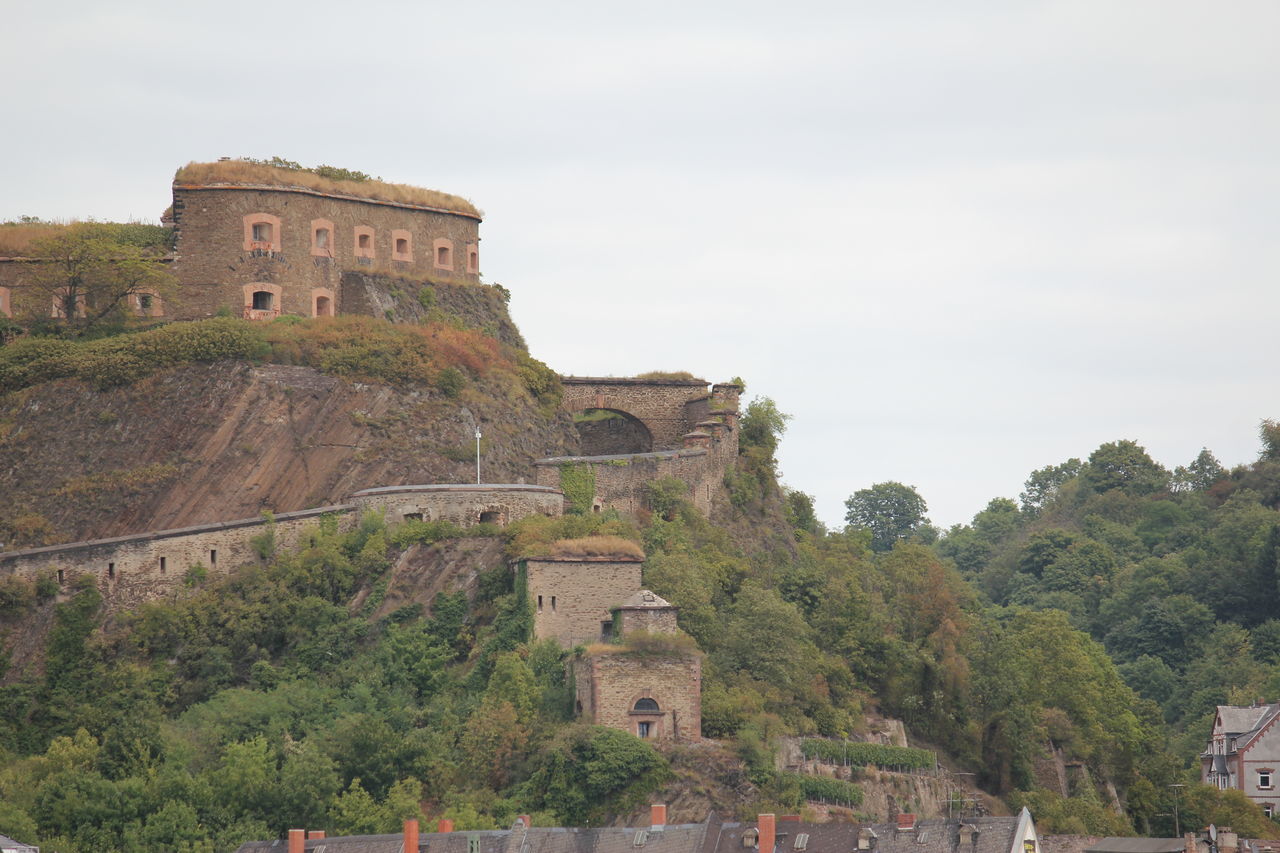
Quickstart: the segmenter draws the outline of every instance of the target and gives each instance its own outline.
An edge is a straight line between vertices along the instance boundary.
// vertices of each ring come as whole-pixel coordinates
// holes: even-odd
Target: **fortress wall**
[[[166,314],[182,320],[212,316],[224,305],[240,316],[245,304],[244,285],[262,282],[276,285],[281,289],[275,308],[280,313],[313,316],[314,292],[321,289],[331,295],[334,313],[343,313],[341,279],[343,271],[381,271],[417,279],[479,283],[479,272],[468,272],[468,247],[479,247],[478,220],[469,216],[383,202],[324,196],[279,188],[198,187],[174,185],[174,220],[178,236],[173,270],[181,282],[181,297]],[[267,214],[279,221],[269,248],[246,248],[246,215]],[[317,221],[327,222],[331,233],[327,249],[313,248],[313,225]],[[357,249],[356,228],[372,229],[371,259]],[[436,249],[446,240],[451,250],[449,269],[438,267]],[[395,238],[403,236],[411,242],[408,261],[395,256]]]
[[[620,649],[616,652],[605,650],[586,654],[574,660],[576,702],[581,709],[581,716],[589,723],[616,728],[638,734],[638,722],[648,722],[652,725],[650,739],[697,740],[701,735],[700,694],[701,686],[701,660],[696,654],[646,655],[627,654]],[[660,711],[651,714],[633,711],[636,701],[647,697],[657,702]]]
[[[486,521],[503,525],[530,515],[560,516],[563,511],[563,494],[560,490],[555,488],[538,485],[514,484],[459,484],[389,487],[366,490],[352,495],[352,503],[362,511],[369,509],[385,509],[387,523],[398,523],[411,516],[427,521],[443,520],[465,527]]]
[[[65,589],[84,573],[94,576],[108,606],[130,608],[149,600],[167,597],[184,588],[188,571],[194,565],[201,565],[212,574],[225,574],[238,567],[260,559],[249,540],[265,531],[266,522],[261,517],[56,546],[0,554],[0,574],[32,578],[45,571],[55,572]],[[296,548],[306,531],[318,524],[321,516],[332,513],[339,516],[342,524],[351,525],[353,518],[351,505],[341,505],[276,515],[275,538],[277,548]]]
[[[652,434],[654,450],[674,449],[681,446],[681,438],[693,423],[686,420],[685,404],[692,398],[706,395],[707,383],[700,380],[653,380],[620,378],[562,377],[564,388],[563,408],[572,413],[594,408],[618,410],[632,415],[644,422]]]
[[[602,641],[604,623],[612,623],[612,609],[626,600],[641,588],[642,561],[638,559],[583,559],[531,558],[525,562],[528,599],[534,611],[534,636],[538,639],[553,638],[565,648]]]

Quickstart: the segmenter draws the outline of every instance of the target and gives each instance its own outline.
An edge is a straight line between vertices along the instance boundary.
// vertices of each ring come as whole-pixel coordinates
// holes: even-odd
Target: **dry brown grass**
[[[618,536],[608,535],[599,535],[573,539],[561,539],[554,542],[551,547],[551,556],[563,558],[605,558],[616,557],[644,559],[644,552],[636,542]]]
[[[584,646],[585,655],[620,654],[636,657],[660,657],[701,655],[695,640],[685,633],[652,633],[645,631],[633,631],[624,636],[621,643],[594,643]]]
[[[687,371],[666,371],[656,370],[638,374],[633,378],[644,380],[654,380],[659,381],[663,380],[672,381],[704,381]]]
[[[174,179],[175,184],[191,184],[266,185],[286,187],[300,187],[318,191],[400,203],[413,204],[448,210],[480,217],[480,211],[469,201],[458,196],[430,189],[378,181],[342,181],[325,178],[308,171],[281,168],[238,160],[228,160],[208,163],[190,163],[178,170]]]
[[[48,222],[28,223],[7,222],[0,224],[0,257],[24,256],[34,242],[52,237],[65,231],[72,223],[52,223]]]

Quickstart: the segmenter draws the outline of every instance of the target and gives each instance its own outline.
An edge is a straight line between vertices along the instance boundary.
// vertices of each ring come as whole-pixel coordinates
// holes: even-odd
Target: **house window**
[[[1263,769],[1258,771],[1258,789],[1270,790],[1273,786],[1273,769]]]
[[[642,697],[635,704],[633,710],[639,712],[645,712],[656,713],[660,711],[660,707],[654,699],[647,697]]]
[[[1275,806],[1271,803],[1263,803],[1262,807],[1264,814],[1267,818],[1273,818],[1274,814]]]
[[[413,262],[411,233],[403,229],[392,230],[393,260],[408,262]]]
[[[433,242],[434,252],[434,267],[452,271],[453,267],[452,250],[452,243],[449,239],[439,238]]]
[[[279,217],[265,213],[253,213],[243,216],[243,251],[258,251],[281,252],[281,221]]]
[[[280,315],[280,310],[282,290],[281,286],[265,282],[257,282],[243,286],[243,318],[250,320],[268,320]]]
[[[273,294],[268,291],[255,291],[252,295],[252,309],[258,311],[270,311],[273,307]]]
[[[637,724],[637,736],[641,738],[647,738],[651,737],[652,729],[652,722],[642,721]]]
[[[57,579],[60,585],[65,582],[65,573],[63,569],[57,569]]]
[[[611,640],[613,633],[613,621],[601,621],[601,638],[606,641]]]

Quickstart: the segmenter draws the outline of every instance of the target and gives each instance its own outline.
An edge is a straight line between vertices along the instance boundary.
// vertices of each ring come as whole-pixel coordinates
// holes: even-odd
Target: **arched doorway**
[[[574,420],[580,436],[582,455],[591,456],[640,453],[652,452],[653,446],[652,435],[643,422],[628,413],[613,409],[589,408],[574,415]]]

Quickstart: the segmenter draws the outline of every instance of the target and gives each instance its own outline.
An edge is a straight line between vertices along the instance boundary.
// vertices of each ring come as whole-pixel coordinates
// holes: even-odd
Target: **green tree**
[[[33,320],[43,316],[51,303],[64,323],[78,335],[109,318],[121,318],[138,306],[137,300],[172,298],[177,282],[161,261],[164,247],[156,245],[165,229],[88,222],[72,225],[59,234],[35,242],[30,252],[32,261],[24,265],[16,290],[29,292]]]
[[[869,530],[872,536],[871,543],[873,550],[881,552],[890,550],[896,542],[906,539],[929,523],[926,515],[927,505],[924,499],[914,488],[895,481],[888,481],[858,491],[846,500],[846,522],[853,526]]]
[[[1172,479],[1172,488],[1174,492],[1204,491],[1229,475],[1215,456],[1206,448],[1202,448],[1196,458],[1187,467],[1179,466],[1175,468]]]
[[[1169,487],[1169,473],[1161,466],[1150,458],[1144,448],[1129,439],[1103,444],[1091,454],[1081,473],[1083,481],[1095,492],[1100,494],[1117,488],[1130,495],[1139,496],[1152,494]]]
[[[1064,484],[1079,475],[1084,464],[1077,458],[1071,458],[1057,466],[1049,466],[1033,471],[1024,484],[1024,490],[1019,497],[1022,510],[1030,515],[1038,515],[1057,495]]]

